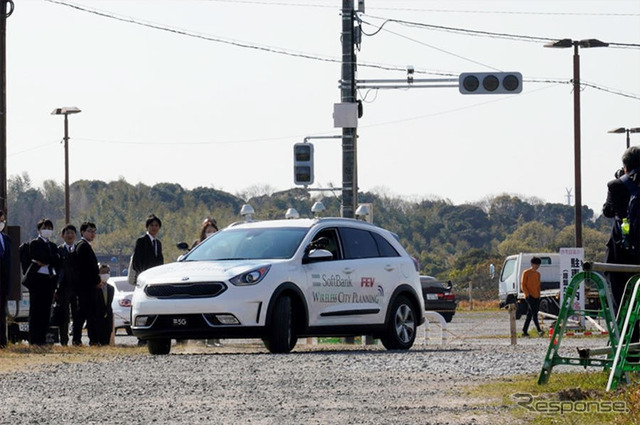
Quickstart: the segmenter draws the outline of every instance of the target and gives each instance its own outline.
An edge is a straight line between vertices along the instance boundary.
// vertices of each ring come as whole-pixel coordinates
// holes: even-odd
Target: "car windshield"
[[[308,230],[304,228],[231,228],[214,234],[194,248],[183,260],[190,261],[231,260],[250,259],[287,259],[293,256]]]

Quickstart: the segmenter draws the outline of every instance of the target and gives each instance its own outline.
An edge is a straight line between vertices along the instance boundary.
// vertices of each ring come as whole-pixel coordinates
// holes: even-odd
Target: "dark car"
[[[425,311],[434,311],[440,313],[448,323],[451,321],[456,311],[457,303],[455,295],[452,289],[452,285],[449,280],[446,284],[431,276],[421,275],[420,279],[425,305]]]

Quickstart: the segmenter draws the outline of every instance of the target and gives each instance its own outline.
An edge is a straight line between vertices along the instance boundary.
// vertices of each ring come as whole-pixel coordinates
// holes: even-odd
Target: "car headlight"
[[[269,270],[271,266],[269,265],[267,266],[263,266],[241,274],[234,277],[229,280],[233,285],[238,286],[243,286],[254,285],[258,283],[265,277]]]

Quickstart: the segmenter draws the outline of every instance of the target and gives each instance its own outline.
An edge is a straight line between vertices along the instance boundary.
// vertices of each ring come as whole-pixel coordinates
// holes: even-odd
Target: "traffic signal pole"
[[[466,88],[462,89],[461,78],[447,78],[415,79],[413,66],[407,67],[407,80],[356,80],[357,60],[355,52],[355,47],[360,45],[361,34],[360,25],[356,26],[357,13],[364,13],[364,0],[358,0],[358,7],[357,12],[354,6],[355,0],[342,0],[342,30],[341,34],[342,52],[341,78],[340,82],[341,98],[341,106],[347,106],[347,115],[356,111],[360,112],[357,103],[357,89],[362,88],[389,89],[408,88],[445,87],[459,87],[462,94],[513,94],[520,93],[522,89],[522,77],[520,73],[467,73],[462,76],[473,79],[477,82],[477,87]],[[357,152],[357,119],[361,117],[359,112],[356,119],[339,122],[347,126],[336,125],[337,112],[334,108],[334,127],[342,127],[342,195],[341,216],[347,218],[354,218],[358,203]]]
[[[342,31],[341,35],[342,47],[341,96],[341,103],[356,103],[357,89],[355,78],[356,70],[355,40],[354,33],[355,13],[353,0],[342,0]],[[354,218],[357,205],[357,128],[342,128],[342,197],[341,216],[348,218]]]

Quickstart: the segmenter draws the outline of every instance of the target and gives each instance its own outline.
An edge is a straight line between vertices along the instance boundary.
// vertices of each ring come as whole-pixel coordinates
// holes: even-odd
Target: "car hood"
[[[177,262],[155,267],[147,270],[138,276],[138,284],[145,284],[151,283],[155,284],[185,282],[195,282],[217,280],[227,280],[242,273],[246,272],[258,267],[274,263],[274,260],[230,260],[228,261],[211,261]]]

